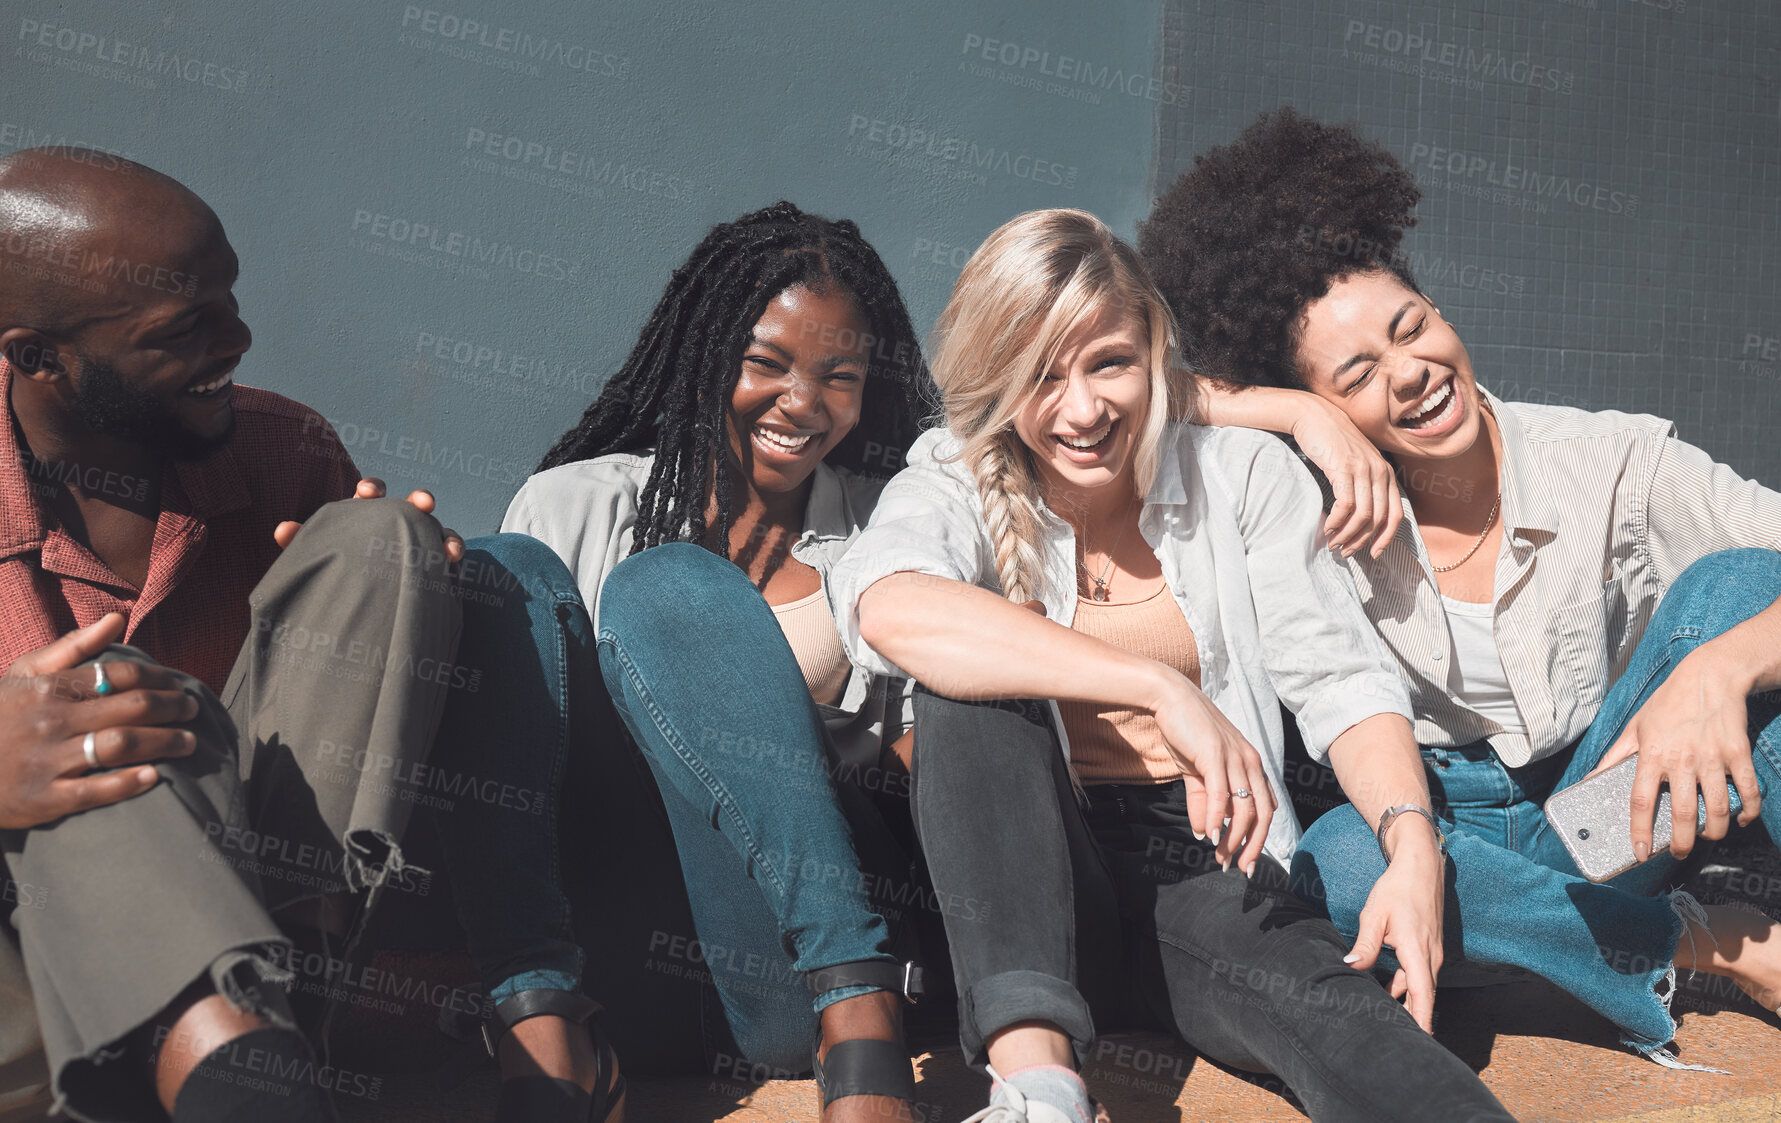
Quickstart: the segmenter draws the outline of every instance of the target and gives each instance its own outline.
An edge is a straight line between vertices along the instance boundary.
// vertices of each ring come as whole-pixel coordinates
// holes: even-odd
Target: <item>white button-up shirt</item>
[[[654,463],[654,453],[615,453],[558,466],[530,477],[511,501],[500,530],[531,535],[555,551],[574,575],[597,630],[603,585],[610,572],[631,553],[640,497]],[[876,767],[881,746],[897,738],[908,725],[911,704],[909,684],[869,673],[855,665],[838,705],[818,705],[834,749],[846,765]],[[816,570],[826,587],[832,567],[871,510],[883,482],[819,463],[814,472],[801,535],[791,548],[792,557]]]
[[[1494,576],[1494,636],[1526,733],[1509,732],[1461,702],[1448,622],[1410,504],[1398,533],[1377,561],[1361,550],[1349,562],[1364,605],[1410,686],[1418,741],[1427,746],[1450,747],[1487,739],[1506,765],[1520,766],[1556,753],[1584,736],[1610,686],[1623,673],[1661,598],[1684,569],[1709,552],[1738,547],[1781,549],[1781,495],[1746,479],[1675,436],[1673,423],[1653,416],[1500,401],[1486,392],[1501,433],[1504,452],[1501,475],[1503,533]]]
[[[1301,835],[1282,784],[1283,742],[1279,701],[1296,713],[1308,750],[1320,759],[1334,739],[1358,722],[1379,712],[1411,716],[1407,692],[1360,606],[1352,581],[1319,540],[1323,516],[1318,488],[1307,471],[1277,438],[1253,430],[1174,424],[1164,430],[1158,475],[1143,505],[1139,527],[1161,564],[1165,580],[1191,628],[1200,655],[1203,691],[1259,752],[1280,808],[1270,828],[1266,850],[1284,863]],[[908,571],[949,578],[1001,592],[994,557],[971,472],[953,457],[961,443],[948,431],[924,433],[911,450],[907,467],[887,485],[867,526],[836,565],[826,586],[844,643],[856,665],[884,675],[905,676],[859,637],[857,603],[866,588],[889,574]],[[1049,619],[1068,627],[1077,605],[1077,554],[1071,525],[1042,506],[1044,582],[1040,597]],[[1054,705],[1054,726],[1068,748]]]

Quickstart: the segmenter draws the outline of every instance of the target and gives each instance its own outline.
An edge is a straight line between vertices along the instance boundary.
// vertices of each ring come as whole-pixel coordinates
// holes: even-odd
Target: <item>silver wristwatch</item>
[[[1420,805],[1406,803],[1390,807],[1381,815],[1375,834],[1382,857],[1389,866],[1391,855],[1387,850],[1385,840],[1387,831],[1400,815],[1411,814],[1419,815],[1428,821],[1434,833],[1440,851],[1444,856],[1447,850],[1445,837],[1433,813]]]

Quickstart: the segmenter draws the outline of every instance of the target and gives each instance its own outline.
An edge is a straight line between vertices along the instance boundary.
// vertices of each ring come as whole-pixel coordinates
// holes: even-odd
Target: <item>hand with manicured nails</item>
[[[368,477],[359,481],[353,498],[364,499],[384,498],[387,493],[386,484],[380,479]],[[303,524],[286,519],[274,528],[274,539],[281,549],[288,548]],[[454,530],[444,529],[444,548],[447,559],[454,563],[461,561],[465,547],[462,539]],[[432,514],[436,508],[436,501],[429,491],[417,488],[406,497],[408,502],[423,513]]]
[[[1234,864],[1252,877],[1255,863],[1261,856],[1275,807],[1273,792],[1258,753],[1215,705],[1183,676],[1179,687],[1152,708],[1160,730],[1181,769],[1191,827],[1212,840],[1216,858],[1224,869]],[[1250,797],[1240,798],[1231,794],[1237,789],[1247,789]]]
[[[1633,851],[1642,862],[1650,855],[1654,820],[1661,787],[1667,783],[1671,797],[1673,832],[1670,852],[1679,858],[1688,856],[1695,844],[1697,792],[1704,797],[1708,817],[1700,836],[1710,839],[1724,838],[1731,821],[1727,779],[1735,786],[1742,804],[1738,825],[1748,825],[1760,814],[1761,798],[1748,732],[1748,696],[1753,686],[1749,662],[1717,657],[1720,649],[1705,644],[1682,659],[1633,716],[1591,775],[1604,771],[1635,753],[1639,754],[1631,804]]]
[[[1385,873],[1377,880],[1360,915],[1358,936],[1345,962],[1359,970],[1371,970],[1383,946],[1391,946],[1400,965],[1389,988],[1392,998],[1405,1000],[1408,1011],[1420,1027],[1431,1033],[1437,979],[1443,962],[1444,886],[1444,861],[1427,822],[1418,815],[1402,815],[1388,829],[1387,844],[1392,856]]]
[[[1302,393],[1299,418],[1289,431],[1302,452],[1321,470],[1330,483],[1335,501],[1323,528],[1331,547],[1347,557],[1371,544],[1370,556],[1379,557],[1396,533],[1404,513],[1394,468],[1341,410],[1313,394]]]
[[[89,668],[76,669],[79,663],[95,656],[124,635],[124,617],[112,612],[95,623],[17,659],[0,682],[0,829],[27,829],[83,811],[131,798],[153,787],[159,774],[145,762],[191,754],[197,742],[190,732],[164,726],[191,720],[198,712],[198,700],[182,689],[172,671],[122,660],[105,664],[111,691],[103,697],[95,692],[96,677]],[[105,771],[93,772],[82,748],[86,733],[95,733],[95,752]]]

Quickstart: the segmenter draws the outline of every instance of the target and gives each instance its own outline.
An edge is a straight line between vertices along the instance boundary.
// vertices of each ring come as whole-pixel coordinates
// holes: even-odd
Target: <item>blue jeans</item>
[[[446,715],[451,762],[475,761],[511,788],[546,793],[546,811],[522,815],[461,799],[446,832],[446,853],[470,945],[492,997],[540,986],[571,989],[579,983],[608,1007],[604,1022],[636,1071],[684,1069],[695,1046],[706,1063],[740,1058],[789,1072],[805,1069],[818,1010],[871,987],[840,988],[811,999],[803,974],[849,961],[892,958],[886,921],[871,907],[854,835],[873,836],[878,825],[849,814],[830,777],[821,723],[794,658],[770,609],[737,566],[694,545],[670,543],[625,560],[607,577],[597,643],[575,580],[552,550],[522,535],[500,535],[469,542],[466,588],[495,594],[466,597],[466,637],[505,681],[466,697]],[[561,851],[555,817],[566,767],[575,797],[563,806]],[[583,945],[596,951],[583,976]]]
[[[594,675],[592,627],[573,577],[552,549],[524,534],[500,534],[468,540],[460,570],[464,620],[460,651],[474,654],[482,676],[475,691],[455,690],[448,701],[433,756],[443,789],[459,794],[436,818],[460,922],[488,995],[496,1003],[524,989],[577,989],[585,961],[574,933],[569,902],[562,888],[558,838],[561,790],[578,685]]]
[[[1708,555],[1686,569],[1662,601],[1623,675],[1610,691],[1586,734],[1572,750],[1518,769],[1505,767],[1486,742],[1454,749],[1423,749],[1433,801],[1448,839],[1447,960],[1516,966],[1543,976],[1616,1023],[1628,1045],[1648,1054],[1673,1039],[1676,1027],[1658,985],[1671,981],[1675,949],[1685,927],[1664,892],[1679,863],[1666,852],[1604,884],[1582,879],[1540,807],[1548,795],[1579,781],[1594,768],[1633,716],[1681,659],[1697,647],[1766,608],[1781,595],[1781,554],[1749,548]],[[1294,882],[1309,899],[1321,900],[1337,927],[1351,937],[1357,933],[1359,913],[1384,866],[1372,830],[1349,804],[1322,816],[1306,834],[1293,866]],[[1781,706],[1759,694],[1748,700],[1753,757],[1762,792],[1773,791],[1781,768]],[[1772,837],[1781,838],[1781,803],[1764,800],[1762,817]]]
[[[776,1010],[776,1021],[801,1025],[800,1052],[815,1029],[801,974],[864,959],[892,961],[889,927],[869,902],[868,883],[832,778],[823,725],[792,651],[771,610],[738,566],[691,543],[669,543],[628,558],[610,573],[602,590],[603,614],[598,636],[601,669],[610,697],[658,783],[670,819],[701,945],[734,1028]],[[816,997],[814,1011],[873,988],[841,987]],[[759,985],[790,976],[791,987]],[[759,1057],[738,1032],[746,1056]]]

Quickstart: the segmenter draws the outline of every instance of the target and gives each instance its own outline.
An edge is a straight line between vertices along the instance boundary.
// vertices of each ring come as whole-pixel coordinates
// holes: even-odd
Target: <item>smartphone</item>
[[[1636,754],[1617,765],[1549,796],[1544,814],[1584,877],[1593,882],[1603,882],[1640,864],[1633,851],[1631,832],[1631,802],[1638,759]],[[1671,796],[1667,789],[1660,793],[1653,827],[1651,856],[1662,854],[1669,848],[1673,835]],[[1707,814],[1704,797],[1697,792],[1697,833],[1705,827]],[[1732,798],[1734,811],[1740,806],[1734,790]]]

